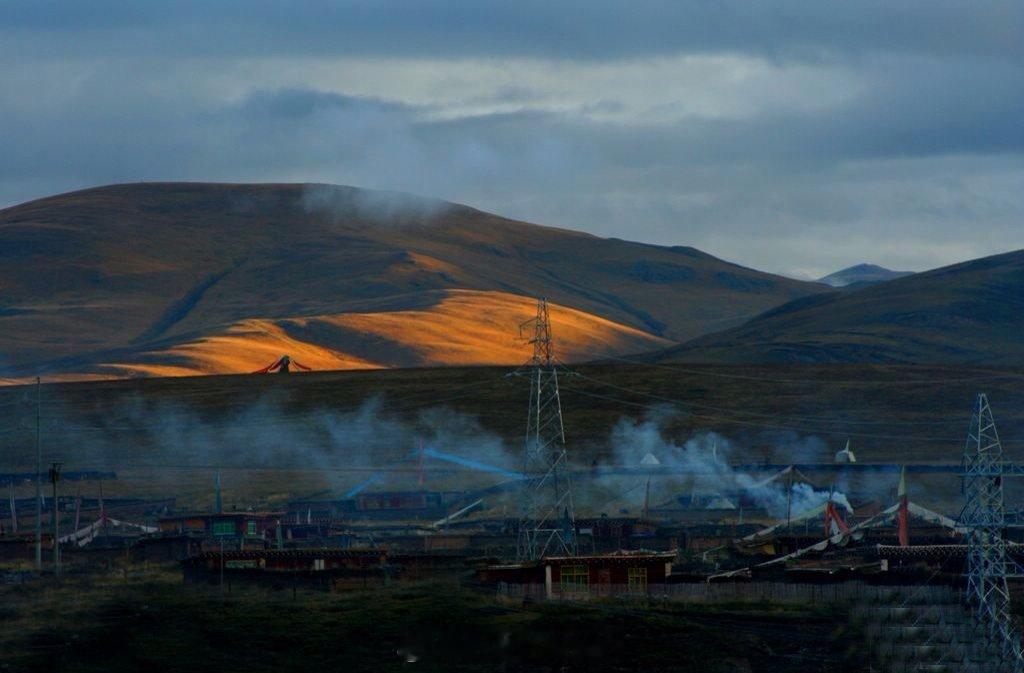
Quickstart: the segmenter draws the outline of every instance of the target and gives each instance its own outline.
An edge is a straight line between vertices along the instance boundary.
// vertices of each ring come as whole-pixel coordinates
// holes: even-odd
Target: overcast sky
[[[653,243],[691,245],[733,261],[774,272],[814,277],[863,260],[899,269],[919,270],[1024,246],[1024,3],[949,0],[737,1],[733,0],[436,2],[426,0],[333,2],[74,0],[0,2],[0,206],[90,185],[139,180],[316,181],[405,191],[462,202],[506,216]]]

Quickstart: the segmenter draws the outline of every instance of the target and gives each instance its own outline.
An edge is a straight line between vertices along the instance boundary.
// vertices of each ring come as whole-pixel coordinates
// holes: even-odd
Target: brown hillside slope
[[[729,326],[785,301],[821,291],[823,286],[786,279],[733,265],[693,249],[652,246],[513,221],[459,205],[400,195],[321,185],[239,185],[192,183],[142,183],[96,188],[42,199],[0,211],[0,376],[81,371],[98,363],[120,362],[128,354],[166,350],[216,334],[249,320],[282,321],[381,310],[382,300],[425,292],[458,289],[547,297],[552,301],[676,342]],[[370,352],[357,359],[395,365]]]
[[[857,362],[943,364],[1019,365],[1024,362],[1024,251],[1017,251],[965,262],[855,290],[807,297],[773,309],[741,326],[704,337],[650,356],[656,361],[679,362],[779,363],[786,362]]]

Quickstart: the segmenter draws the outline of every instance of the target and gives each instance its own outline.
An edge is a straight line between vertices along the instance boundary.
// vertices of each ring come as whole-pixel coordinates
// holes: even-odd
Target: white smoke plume
[[[817,489],[806,483],[794,483],[787,495],[787,480],[783,478],[772,481],[734,470],[730,465],[731,458],[741,455],[740,448],[724,437],[714,432],[700,432],[680,444],[664,437],[664,425],[675,413],[671,406],[656,410],[643,419],[621,419],[610,434],[615,461],[623,465],[639,465],[642,458],[651,453],[663,466],[677,468],[681,473],[673,487],[682,490],[688,488],[695,494],[728,498],[742,495],[748,497],[775,518],[784,518],[788,512],[795,516],[822,504],[830,498],[830,491]],[[844,493],[832,490],[831,498],[838,505],[851,512],[853,508]],[[800,441],[794,446],[796,453],[803,454],[810,442]],[[786,455],[785,447],[779,447],[778,454]]]
[[[163,468],[228,469],[300,470],[319,471],[338,496],[379,469],[392,476],[396,489],[414,484],[418,463],[413,452],[421,445],[506,469],[517,470],[517,461],[506,451],[502,439],[484,429],[474,418],[439,405],[408,411],[384,397],[371,398],[353,410],[322,407],[297,409],[286,395],[267,395],[234,409],[208,410],[180,403],[134,398],[104,416],[67,413],[50,431],[49,446],[63,446],[60,457],[69,469],[120,469],[151,467],[154,480]],[[472,481],[478,474],[442,471],[453,466],[438,463],[431,483],[455,486],[462,480]],[[174,488],[175,472],[165,472],[168,488]],[[74,445],[61,440],[74,436]]]

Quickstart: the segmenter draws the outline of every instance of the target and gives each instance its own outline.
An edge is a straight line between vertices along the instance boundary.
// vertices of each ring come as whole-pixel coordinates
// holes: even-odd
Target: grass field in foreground
[[[398,584],[352,594],[290,593],[236,588],[230,597],[221,597],[216,587],[183,587],[177,572],[154,571],[126,582],[117,577],[68,579],[61,585],[1,587],[4,633],[0,646],[0,670],[124,673],[145,670],[191,673],[198,671],[537,671],[584,672],[617,671],[826,671],[857,670],[851,657],[860,638],[849,631],[842,611],[761,604],[710,606],[608,602],[568,605],[511,603],[452,584]]]

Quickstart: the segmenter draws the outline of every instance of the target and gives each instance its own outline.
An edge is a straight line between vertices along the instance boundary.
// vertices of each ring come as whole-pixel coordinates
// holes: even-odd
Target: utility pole
[[[56,577],[60,576],[59,514],[58,497],[58,483],[60,479],[60,470],[63,463],[57,462],[53,462],[49,471],[49,477],[52,484],[52,515],[51,517],[53,525],[53,552],[54,572]]]
[[[102,534],[104,538],[108,538],[108,518],[103,495],[102,480],[98,481],[98,503],[100,511],[100,519]]]
[[[530,363],[530,397],[523,457],[523,472],[525,477],[521,494],[519,527],[517,538],[517,561],[534,561],[552,553],[568,556],[577,556],[577,546],[571,486],[568,475],[568,462],[549,314],[546,299],[542,298],[538,301],[536,317],[522,324],[520,330],[531,329],[534,352]]]
[[[35,478],[36,494],[35,557],[37,571],[42,571],[42,503],[41,468],[42,463],[41,444],[41,379],[37,375],[36,382],[36,472]]]
[[[791,535],[791,529],[792,501],[793,479],[794,466],[791,465],[788,470],[787,481],[787,535]]]
[[[16,506],[16,501],[13,478],[9,483],[9,494],[11,517],[12,533],[18,533],[18,520]]]
[[[75,502],[75,513],[74,524],[71,531],[75,532],[79,530],[80,526],[82,503],[82,497],[81,490],[82,492],[81,479],[78,482],[77,492]]]
[[[224,591],[224,568],[225,564],[224,555],[224,537],[221,535],[219,542],[220,551],[219,578],[219,586],[220,594],[223,595]]]
[[[220,470],[217,470],[215,474],[215,512],[218,514],[222,513],[223,507],[221,485],[221,477]]]
[[[649,519],[650,491],[651,478],[649,475],[646,482],[645,491],[645,495],[642,510],[642,520],[646,523]]]

